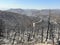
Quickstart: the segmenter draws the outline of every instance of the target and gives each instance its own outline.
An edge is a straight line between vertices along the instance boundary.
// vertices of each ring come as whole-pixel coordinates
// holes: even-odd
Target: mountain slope
[[[8,32],[12,30],[19,31],[17,30],[22,30],[23,31],[28,28],[30,29],[32,26],[32,20],[27,16],[20,14],[9,12],[4,11],[0,11],[0,20],[1,18],[4,22],[5,27],[5,31],[6,29],[9,30]]]
[[[34,9],[10,9],[6,11],[13,12],[21,14],[24,14],[28,16],[34,16],[45,15],[49,15],[49,9],[38,10]],[[60,9],[50,9],[51,11],[51,15],[60,15]]]

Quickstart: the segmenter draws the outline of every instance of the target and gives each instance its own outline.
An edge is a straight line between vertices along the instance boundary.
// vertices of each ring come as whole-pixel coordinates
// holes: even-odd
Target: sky
[[[60,0],[0,0],[0,10],[4,10],[13,8],[14,9],[20,8],[25,9],[60,9]]]

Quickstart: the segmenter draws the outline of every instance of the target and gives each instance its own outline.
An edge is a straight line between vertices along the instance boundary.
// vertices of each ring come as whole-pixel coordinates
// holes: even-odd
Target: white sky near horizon
[[[21,8],[15,4],[14,6],[14,4],[10,5],[8,5],[0,4],[0,9],[3,10],[9,9],[12,8]],[[2,7],[2,5],[3,5],[3,6]]]

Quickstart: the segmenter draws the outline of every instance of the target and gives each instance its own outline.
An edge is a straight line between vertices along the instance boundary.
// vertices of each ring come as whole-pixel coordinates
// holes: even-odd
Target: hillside
[[[9,12],[4,11],[0,11],[0,20],[1,18],[4,22],[5,27],[5,31],[6,29],[9,30],[8,32],[12,30],[22,30],[23,31],[27,28],[31,28],[32,26],[32,19],[31,21],[30,17],[20,14]]]

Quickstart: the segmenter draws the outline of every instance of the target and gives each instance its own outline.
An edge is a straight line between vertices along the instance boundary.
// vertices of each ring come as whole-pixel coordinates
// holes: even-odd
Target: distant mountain
[[[34,16],[40,13],[40,9],[38,12],[38,10],[34,10],[30,9],[32,10],[28,9],[10,9],[6,11],[11,12],[22,14],[29,16]]]
[[[36,16],[45,15],[49,15],[49,9],[38,10],[34,9],[10,9],[6,11],[17,13],[22,14],[29,16]],[[60,15],[60,9],[51,9],[51,15]]]

